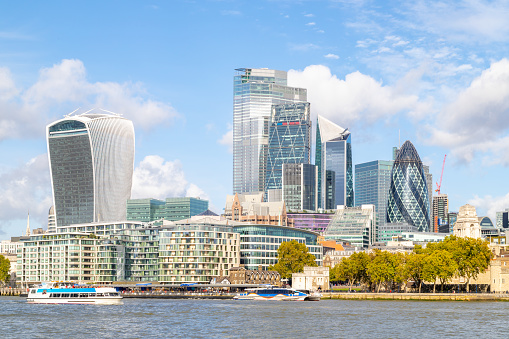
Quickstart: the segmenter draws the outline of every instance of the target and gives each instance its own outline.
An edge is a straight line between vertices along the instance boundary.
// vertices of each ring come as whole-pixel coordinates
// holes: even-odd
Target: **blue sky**
[[[509,1],[465,1],[283,1],[268,1],[96,1],[4,2],[0,7],[0,198],[0,238],[18,235],[26,229],[26,210],[30,209],[32,227],[46,226],[48,209],[51,205],[51,191],[44,134],[46,124],[78,108],[99,107],[120,113],[134,121],[136,132],[136,155],[133,197],[200,196],[210,199],[212,208],[219,213],[232,187],[231,125],[232,121],[232,80],[235,67],[264,67],[289,71],[289,84],[307,88],[313,114],[322,114],[352,132],[354,164],[379,159],[391,159],[391,147],[410,139],[438,182],[443,158],[447,154],[442,191],[450,195],[450,210],[456,210],[465,203],[475,204],[479,213],[494,216],[495,211],[509,207],[509,59]]]

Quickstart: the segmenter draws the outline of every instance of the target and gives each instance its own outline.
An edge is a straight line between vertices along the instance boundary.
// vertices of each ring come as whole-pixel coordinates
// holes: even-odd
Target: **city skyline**
[[[508,186],[503,184],[508,172],[509,118],[509,44],[508,3],[482,1],[441,3],[433,0],[425,3],[345,2],[323,1],[290,3],[285,1],[192,3],[184,1],[147,4],[128,1],[119,10],[118,4],[94,2],[61,6],[56,3],[14,3],[2,6],[0,36],[0,137],[0,237],[6,238],[24,233],[28,209],[32,227],[46,227],[52,197],[44,127],[79,107],[85,110],[96,107],[120,113],[134,122],[137,137],[132,198],[163,198],[175,196],[199,196],[210,201],[212,210],[220,213],[225,195],[232,193],[232,78],[239,67],[266,68],[288,72],[288,86],[306,89],[314,126],[317,113],[353,133],[353,165],[379,160],[390,160],[392,147],[401,145],[399,140],[411,140],[437,182],[445,153],[447,158],[441,191],[448,195],[450,212],[467,203],[476,206],[479,215],[489,215],[494,222],[496,212],[509,208]],[[139,24],[132,26],[127,18],[134,18]]]

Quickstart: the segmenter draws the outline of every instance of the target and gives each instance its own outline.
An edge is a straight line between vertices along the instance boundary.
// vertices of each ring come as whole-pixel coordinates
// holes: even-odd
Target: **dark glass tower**
[[[311,142],[311,134],[310,103],[297,103],[293,104],[273,105],[271,111],[271,117],[269,127],[269,138],[265,190],[282,189],[282,170],[283,164],[310,164]]]
[[[387,210],[387,222],[392,223],[396,223],[405,222],[413,226],[417,227],[419,231],[424,232],[429,230],[430,218],[430,206],[426,178],[421,160],[414,146],[410,141],[406,141],[397,153],[391,173],[391,180]]]

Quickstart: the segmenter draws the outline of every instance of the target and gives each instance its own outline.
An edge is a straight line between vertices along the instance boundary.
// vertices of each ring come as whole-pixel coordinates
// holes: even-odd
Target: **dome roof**
[[[397,162],[400,161],[410,161],[421,162],[421,160],[414,146],[411,142],[407,140],[401,147],[398,151],[397,154],[395,161]]]

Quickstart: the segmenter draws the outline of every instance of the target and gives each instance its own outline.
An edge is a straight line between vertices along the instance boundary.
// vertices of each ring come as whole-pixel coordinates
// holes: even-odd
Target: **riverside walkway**
[[[509,294],[497,293],[377,293],[355,292],[350,293],[344,292],[327,292],[322,294],[322,300],[331,299],[354,300],[411,300],[434,301],[509,301]]]

